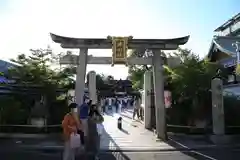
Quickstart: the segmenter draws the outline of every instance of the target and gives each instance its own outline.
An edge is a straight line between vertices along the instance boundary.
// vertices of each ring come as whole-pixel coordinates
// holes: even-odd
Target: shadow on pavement
[[[197,152],[188,149],[179,144],[174,142],[175,141],[168,140],[164,142],[168,143],[167,144],[175,148],[176,148],[176,150],[187,156],[192,157],[193,159],[200,160],[204,160],[202,159],[205,158],[200,155],[195,153]]]
[[[22,145],[25,145],[25,141],[22,139],[23,144],[15,144],[11,142],[5,143],[4,146],[2,146],[3,144],[2,145],[1,143],[0,151],[0,159],[3,160],[13,160],[26,159],[43,160],[41,159],[48,160],[57,160],[62,159],[62,149],[53,149],[47,148],[49,149],[43,148],[42,149],[41,145],[38,145],[38,139],[31,139],[31,144],[36,143],[34,144],[40,147],[36,149],[30,147],[33,145],[29,145],[29,147],[22,147]],[[1,148],[1,147],[3,147],[5,148]],[[28,141],[30,141],[29,139]]]
[[[103,143],[107,143],[110,148],[106,149],[108,148],[101,149],[100,154],[100,159],[109,160],[130,160],[130,158],[121,151],[121,149],[112,138],[111,135],[108,134],[104,128],[103,130],[103,135],[107,136],[106,137],[105,142]],[[111,146],[114,146],[112,149]],[[102,143],[101,141],[100,143]]]
[[[106,107],[104,114],[109,115],[107,116],[112,116],[113,118],[114,114],[113,108],[110,109]]]
[[[172,137],[167,141],[165,142],[167,143],[182,153],[197,160],[207,159],[214,160],[219,160],[234,159],[238,159],[235,157],[239,157],[240,153],[240,150],[236,148],[222,148],[219,146],[215,146],[210,143],[204,136],[194,137],[196,138],[187,137],[179,139],[179,137],[173,137],[169,136]]]
[[[128,112],[133,114],[133,109],[127,109],[123,112]]]
[[[15,151],[10,153],[6,152],[0,152],[1,160],[22,160],[26,159],[26,160],[28,159],[41,160],[45,159],[43,160],[58,160],[62,159],[61,155],[60,153],[52,154],[43,153],[35,152],[18,151],[16,151],[12,150]]]
[[[129,132],[124,129],[121,129],[122,132],[128,135],[129,135]]]

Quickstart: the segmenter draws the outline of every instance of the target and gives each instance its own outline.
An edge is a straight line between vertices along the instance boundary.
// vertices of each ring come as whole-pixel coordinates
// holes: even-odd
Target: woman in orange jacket
[[[70,112],[65,115],[63,120],[62,123],[64,138],[65,142],[64,149],[63,160],[74,160],[75,158],[75,149],[72,149],[71,146],[70,141],[70,137],[72,133],[77,133],[78,130],[81,130],[81,123],[79,119],[75,117],[78,117],[77,110],[77,105],[76,103],[72,103],[69,105],[70,111]]]

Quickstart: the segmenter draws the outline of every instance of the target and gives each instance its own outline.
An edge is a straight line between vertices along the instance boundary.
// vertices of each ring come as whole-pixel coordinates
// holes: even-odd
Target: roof
[[[231,25],[237,22],[238,21],[240,21],[240,13],[239,13],[233,17],[226,22],[222,25],[218,27],[218,28],[214,30],[215,32],[222,31],[227,28]]]
[[[60,44],[62,48],[80,48],[99,49],[108,49],[112,48],[112,44],[111,40],[102,38],[79,38],[65,37],[50,33],[50,35],[53,41]],[[178,48],[178,45],[183,45],[188,42],[189,36],[188,36],[183,37],[170,39],[130,39],[128,42],[128,47],[129,49],[142,48],[147,48],[152,49],[150,48],[163,49],[173,49],[171,50]]]
[[[10,62],[3,60],[0,59],[0,72],[6,72],[7,71],[9,67],[13,67],[20,66],[19,64],[12,62]]]
[[[233,45],[233,43],[240,42],[240,37],[232,36],[214,36],[214,37],[211,44],[208,54],[209,59],[212,55],[213,51],[217,49],[220,50],[220,51],[225,53],[232,57],[236,57],[236,49]]]

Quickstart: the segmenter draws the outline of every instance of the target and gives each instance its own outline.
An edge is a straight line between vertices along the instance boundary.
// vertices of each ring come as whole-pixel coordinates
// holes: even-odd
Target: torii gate
[[[145,65],[153,65],[153,77],[155,98],[156,118],[156,133],[158,138],[165,140],[167,139],[166,132],[165,110],[164,99],[164,91],[163,64],[163,60],[161,56],[161,50],[175,50],[181,45],[183,45],[188,42],[189,36],[171,39],[133,39],[133,37],[109,37],[105,39],[89,38],[75,38],[65,37],[57,35],[50,33],[51,37],[53,41],[60,44],[62,48],[74,49],[78,48],[80,49],[79,56],[73,55],[68,55],[62,58],[60,63],[65,64],[73,64],[77,65],[77,73],[75,90],[76,104],[82,104],[85,84],[86,68],[87,64],[106,64]],[[150,95],[148,94],[151,88],[151,74],[146,73],[144,78],[145,82],[144,87],[145,93],[145,107],[144,111],[145,115],[145,127],[148,128],[151,123]],[[147,49],[152,50],[154,56],[143,58],[135,57],[127,58],[127,49],[138,49],[143,48]],[[88,49],[112,49],[113,53],[112,57],[96,57],[88,56]],[[92,82],[89,89],[91,98],[95,101],[96,95],[95,73],[96,72],[90,72],[90,82]],[[168,59],[168,64],[171,65],[176,61],[173,59]]]

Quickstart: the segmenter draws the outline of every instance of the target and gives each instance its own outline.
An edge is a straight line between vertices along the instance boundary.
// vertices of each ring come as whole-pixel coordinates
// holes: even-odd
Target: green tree
[[[21,86],[40,88],[35,90],[39,97],[43,95],[46,99],[47,105],[46,103],[47,110],[51,112],[50,115],[56,119],[61,120],[62,117],[55,117],[56,110],[61,110],[60,104],[55,102],[58,101],[57,95],[58,97],[60,88],[66,90],[69,88],[73,88],[74,84],[75,84],[75,80],[73,80],[74,73],[77,72],[75,68],[71,66],[63,67],[56,67],[56,61],[58,61],[60,56],[58,56],[58,60],[50,48],[45,49],[30,49],[31,54],[28,56],[24,54],[19,55],[14,59],[10,60],[20,65],[9,69],[8,75],[7,75],[9,79],[15,79],[17,84]],[[29,97],[19,98],[22,95],[14,95],[15,101],[19,100],[20,104],[16,108],[20,108],[20,110],[32,110],[33,105],[31,101],[37,97],[28,98],[34,95],[29,95]],[[62,113],[58,113],[58,115],[62,115]],[[62,103],[66,104],[62,100]],[[9,111],[4,113],[10,113]],[[28,116],[29,114],[30,111],[28,111]],[[58,104],[57,106],[53,104]],[[18,115],[23,115],[22,113]]]
[[[16,59],[12,59],[10,60],[14,62],[20,64],[20,66],[18,66],[9,70],[9,76],[12,78],[16,79],[18,84],[19,83],[24,84],[29,83],[37,85],[49,87],[50,86],[60,87],[64,87],[69,85],[74,82],[72,79],[73,76],[75,71],[75,68],[71,67],[61,68],[60,69],[56,68],[51,68],[54,60],[53,57],[53,53],[48,49],[37,49],[35,50],[31,49],[31,54],[30,56],[26,56],[25,54],[18,55]]]
[[[150,70],[151,70],[151,65],[150,67],[146,65],[130,65],[128,68],[128,74],[129,74],[128,78],[132,81],[133,85],[133,88],[138,90],[141,89],[142,89],[143,83],[143,76],[145,72],[145,71]],[[148,52],[144,49],[140,49],[136,50],[132,50],[129,55],[129,57],[145,57],[145,56]]]
[[[204,97],[211,87],[211,80],[216,73],[217,69],[223,69],[221,66],[215,63],[209,62],[210,61],[204,59],[202,60],[196,55],[189,50],[185,49],[178,49],[178,51],[174,53],[177,56],[181,58],[182,64],[174,68],[170,68],[166,66],[164,66],[166,72],[171,85],[174,92],[174,94],[178,95],[178,97],[193,98],[197,98]]]
[[[170,68],[164,65],[166,75],[167,75],[169,83],[172,93],[172,97],[174,104],[171,110],[176,113],[174,115],[170,116],[174,122],[171,123],[176,123],[187,124],[189,120],[194,119],[207,119],[207,118],[211,119],[211,90],[210,92],[212,78],[216,75],[216,71],[220,68],[224,71],[224,69],[219,65],[215,63],[210,62],[206,59],[201,59],[195,54],[191,50],[185,49],[179,49],[175,52],[173,54],[181,59],[182,64],[174,68]]]
[[[186,117],[189,117],[189,115],[196,116],[194,113],[207,113],[204,111],[211,109],[211,94],[210,89],[211,81],[212,77],[216,74],[216,69],[220,68],[224,71],[221,66],[214,63],[208,62],[210,61],[204,59],[200,59],[197,55],[191,52],[191,50],[185,49],[180,49],[180,47],[177,51],[170,54],[171,55],[181,58],[181,65],[173,68],[169,68],[166,64],[164,67],[165,85],[167,81],[168,86],[172,92],[173,100],[175,105],[174,109],[179,116],[185,118],[184,123],[186,123]],[[152,67],[140,66],[129,66],[129,77],[132,81],[135,88],[140,89],[142,88],[144,72],[147,70],[152,70]],[[132,52],[132,56],[140,55],[144,57],[144,54],[136,54],[137,51]],[[162,56],[166,58],[166,54],[162,53]],[[176,122],[180,122],[179,118]],[[211,114],[211,111],[207,112]],[[175,110],[179,108],[179,110]],[[173,116],[176,117],[176,115]]]

